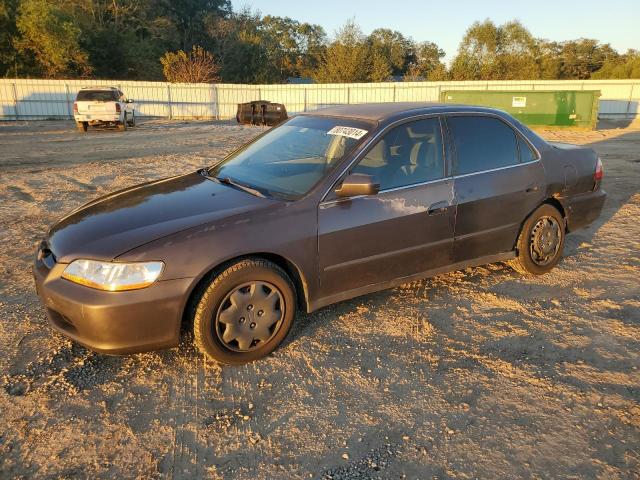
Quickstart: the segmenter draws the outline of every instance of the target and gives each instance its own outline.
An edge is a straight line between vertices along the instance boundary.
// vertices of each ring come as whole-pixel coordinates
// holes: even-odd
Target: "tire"
[[[122,122],[119,122],[118,125],[118,129],[121,131],[126,131],[127,129],[128,120],[127,119],[127,115],[125,111]]]
[[[525,275],[542,275],[553,269],[558,263],[562,257],[566,232],[564,216],[553,206],[548,204],[543,204],[534,211],[525,221],[516,244],[517,257],[510,262],[513,269]]]
[[[83,133],[87,132],[88,128],[88,122],[76,122],[77,129],[81,132]]]
[[[209,358],[224,364],[235,365],[244,364],[266,356],[278,347],[286,337],[294,320],[296,309],[296,298],[294,286],[286,273],[278,266],[266,260],[249,258],[231,265],[215,276],[209,284],[204,287],[193,314],[194,341],[199,350]]]
[[[130,120],[128,125],[131,127],[135,127],[135,112],[132,112],[131,120]]]

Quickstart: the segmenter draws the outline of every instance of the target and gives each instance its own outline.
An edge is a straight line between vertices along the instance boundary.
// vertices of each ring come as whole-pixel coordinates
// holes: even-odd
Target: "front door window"
[[[440,179],[444,177],[444,160],[440,122],[438,118],[429,118],[399,125],[388,132],[374,145],[360,162],[350,172],[372,175],[380,184],[381,191],[418,184]]]

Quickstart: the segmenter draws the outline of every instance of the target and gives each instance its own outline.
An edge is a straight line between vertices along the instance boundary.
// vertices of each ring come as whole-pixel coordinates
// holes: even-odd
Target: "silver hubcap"
[[[532,228],[529,246],[531,257],[534,263],[541,266],[547,265],[553,261],[559,250],[561,242],[562,231],[560,225],[554,217],[549,217],[545,216],[540,218]]]
[[[216,335],[226,348],[240,352],[250,351],[262,346],[271,340],[279,330],[284,316],[284,303],[282,294],[278,288],[267,282],[256,281],[247,283],[234,288],[223,300],[216,314],[215,327]]]

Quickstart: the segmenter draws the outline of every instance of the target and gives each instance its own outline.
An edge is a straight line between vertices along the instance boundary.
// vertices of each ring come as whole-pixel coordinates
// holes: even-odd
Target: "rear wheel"
[[[122,121],[118,123],[118,129],[121,131],[126,131],[127,129],[127,127],[128,121],[126,112],[125,111]]]
[[[296,298],[293,285],[285,272],[278,266],[268,261],[260,259],[246,259],[230,266],[216,276],[204,290],[197,304],[194,314],[194,336],[195,342],[200,351],[210,358],[225,364],[242,364],[256,360],[269,354],[284,340],[292,325],[296,309]]]
[[[511,266],[517,271],[524,274],[540,275],[548,272],[557,265],[562,256],[565,238],[565,223],[562,215],[554,206],[547,204],[543,204],[531,214],[524,224],[517,243],[517,257],[511,261]]]
[[[88,128],[88,122],[76,122],[77,129],[81,132],[87,132]]]

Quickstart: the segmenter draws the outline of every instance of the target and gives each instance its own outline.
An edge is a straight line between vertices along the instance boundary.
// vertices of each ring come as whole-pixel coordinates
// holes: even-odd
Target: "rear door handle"
[[[539,185],[530,185],[526,188],[525,192],[528,193],[537,192],[539,189]]]
[[[448,206],[448,202],[446,201],[441,201],[431,205],[428,209],[428,215],[435,215],[439,214],[444,213],[444,212]]]

